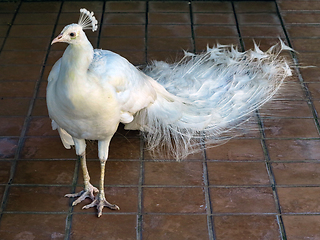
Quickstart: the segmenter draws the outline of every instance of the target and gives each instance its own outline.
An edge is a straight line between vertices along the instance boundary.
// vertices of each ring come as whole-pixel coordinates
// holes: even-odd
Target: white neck
[[[63,55],[62,60],[59,76],[59,80],[65,82],[63,83],[68,83],[76,81],[81,81],[86,80],[87,71],[93,59],[93,53],[94,55],[93,47],[87,39],[85,39],[79,43],[75,44],[70,44],[65,51]]]

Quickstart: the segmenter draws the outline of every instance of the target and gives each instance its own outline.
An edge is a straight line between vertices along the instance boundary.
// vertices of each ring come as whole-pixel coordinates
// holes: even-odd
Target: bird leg
[[[90,178],[87,167],[86,163],[86,159],[85,152],[83,154],[79,155],[78,154],[78,159],[80,159],[83,174],[84,182],[84,190],[81,191],[77,193],[71,194],[66,194],[65,197],[74,198],[74,197],[78,197],[72,204],[73,207],[87,198],[91,198],[89,199],[94,200],[94,193],[96,193],[100,191],[90,183]]]
[[[78,193],[70,194],[66,194],[65,197],[79,197],[73,202],[72,206],[74,206],[83,201],[87,197],[93,200],[94,200],[94,193],[96,193],[100,191],[90,183],[90,178],[87,167],[86,162],[86,155],[85,151],[86,147],[86,144],[84,139],[80,139],[74,138],[73,139],[75,146],[77,156],[80,161],[83,174],[84,182],[84,190]]]
[[[99,155],[101,170],[100,180],[99,187],[99,192],[98,194],[92,203],[87,205],[82,208],[85,209],[96,206],[98,211],[98,217],[102,216],[102,211],[104,207],[107,207],[113,210],[120,210],[120,209],[117,205],[109,203],[106,199],[105,196],[104,187],[105,167],[108,155],[108,150],[110,141],[112,136],[107,140],[105,141],[99,141]]]

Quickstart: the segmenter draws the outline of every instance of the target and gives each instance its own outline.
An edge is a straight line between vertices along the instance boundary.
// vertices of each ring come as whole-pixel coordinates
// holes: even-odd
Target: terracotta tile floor
[[[320,239],[320,144],[318,115],[320,111],[320,34],[320,2],[316,0],[278,0],[274,1],[190,1],[105,1],[80,2],[76,1],[30,1],[0,2],[0,236],[0,240],[39,239],[127,239],[159,240],[200,239],[233,240]],[[153,60],[163,60],[174,61],[182,55],[182,48],[196,53],[204,50],[208,44],[235,44],[242,50],[252,48],[252,38],[265,50],[281,38],[300,53],[287,56],[295,63],[305,67],[313,64],[316,68],[298,68],[283,91],[274,102],[264,106],[254,118],[255,126],[261,131],[234,139],[219,147],[207,149],[190,156],[180,163],[170,159],[153,158],[143,148],[143,144],[138,133],[124,131],[121,126],[112,142],[106,172],[106,191],[109,201],[119,204],[121,211],[104,210],[102,218],[97,219],[95,209],[81,210],[86,201],[72,208],[71,201],[63,195],[81,189],[83,183],[79,163],[76,159],[74,150],[64,150],[56,131],[51,130],[45,99],[46,79],[53,64],[61,56],[66,45],[58,43],[50,47],[50,42],[61,30],[65,24],[77,21],[80,7],[85,7],[94,12],[101,24],[99,32],[86,31],[94,47],[108,49],[119,53],[136,65],[142,65]],[[88,164],[93,184],[97,184],[100,170],[97,158],[97,143],[88,142]]]

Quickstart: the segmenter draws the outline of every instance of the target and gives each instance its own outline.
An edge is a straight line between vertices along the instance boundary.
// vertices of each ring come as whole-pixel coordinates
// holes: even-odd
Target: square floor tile
[[[14,24],[33,25],[33,24],[37,25],[46,24],[44,25],[55,24],[56,22],[56,21],[58,14],[57,12],[53,13],[45,13],[47,12],[39,13],[35,12],[31,13],[23,13],[19,12],[16,17],[14,23]]]
[[[319,87],[320,89],[320,83],[308,83],[307,86],[311,94],[311,97],[314,99],[320,99],[320,92]]]
[[[41,159],[68,158],[75,159],[76,157],[75,151],[72,149],[65,149],[61,142],[60,137],[30,137],[25,139],[25,141],[21,154],[21,158],[24,159]]]
[[[150,25],[148,28],[148,36],[151,37],[180,37],[178,38],[187,37],[191,37],[191,30],[190,26],[186,25]]]
[[[260,36],[267,37],[275,37],[273,36],[285,37],[282,27],[280,25],[278,26],[269,26],[263,25],[259,26],[253,25],[254,26],[242,25],[244,26],[240,26],[240,30],[242,38],[243,37],[256,37]]]
[[[267,138],[318,138],[319,136],[315,123],[313,119],[266,119],[262,122],[264,122],[265,133]],[[300,126],[304,126],[303,128]]]
[[[279,4],[280,9],[284,11],[289,10],[320,10],[320,3],[315,1],[316,2],[306,2],[303,4],[303,8],[301,5],[301,1],[297,0],[292,0],[288,1],[280,1]]]
[[[75,167],[75,161],[66,161],[68,160],[60,161],[36,161],[34,160],[30,161],[26,160],[22,160],[17,162],[14,180],[12,181],[16,184],[66,184],[71,185],[72,183]]]
[[[308,38],[310,39],[293,39],[292,41],[293,47],[296,51],[301,52],[318,52],[320,50],[319,47],[317,39],[312,39]]]
[[[209,179],[209,184],[212,185],[240,185],[238,186],[245,185],[269,185],[269,179],[265,163],[255,162],[245,162],[241,163],[235,162],[208,162],[207,164]]]
[[[143,239],[152,240],[152,239],[163,240],[183,240],[188,239],[192,240],[201,239],[208,239],[208,233],[206,220],[206,216],[194,215],[145,215],[143,218]]]
[[[0,37],[4,37],[2,38],[6,37],[9,27],[10,26],[4,25],[0,25]]]
[[[175,2],[174,1],[170,2],[160,2],[153,1],[149,2],[149,11],[152,12],[189,12],[189,7],[188,2],[181,1]]]
[[[231,2],[219,2],[209,1],[211,2],[205,1],[194,1],[196,2],[192,2],[192,11],[195,12],[208,12],[212,13],[219,12],[232,12],[233,10]]]
[[[228,13],[194,13],[193,16],[193,22],[195,25],[199,24],[203,25],[220,24],[234,25],[235,23],[235,21],[234,14]]]
[[[318,231],[318,227],[320,223],[320,216],[318,215],[285,215],[284,217],[283,215],[283,220],[286,231],[286,236],[287,234],[288,239],[296,240],[305,239],[319,239],[320,237],[320,232]]]
[[[144,171],[144,184],[149,185],[203,185],[203,175],[202,162],[145,162]]]
[[[99,1],[74,1],[70,2],[66,1],[68,2],[63,3],[62,12],[79,12],[80,7],[81,8],[85,8],[89,10],[89,11],[98,12],[102,12],[103,6],[103,2]]]
[[[105,11],[108,12],[145,12],[146,8],[146,3],[143,1],[133,1],[135,2],[127,1],[120,1],[122,2],[116,1],[108,1],[107,3],[106,1]]]
[[[39,65],[43,64],[46,53],[45,51],[2,51],[0,60],[0,64],[32,64]]]
[[[245,1],[241,2],[236,2],[235,4],[235,8],[236,12],[255,12],[253,13],[262,12],[276,12],[276,4],[275,6],[274,2],[268,1],[254,1],[256,2],[248,1]]]
[[[2,240],[21,239],[56,239],[61,240],[65,238],[65,224],[67,215],[59,214],[4,214],[1,220],[0,233]]]
[[[72,219],[71,240],[83,240],[90,239],[95,240],[108,238],[111,239],[117,239],[136,240],[136,229],[135,231],[136,223],[136,215],[103,215],[99,218],[94,214],[74,214]]]
[[[148,49],[152,51],[160,51],[158,50],[167,51],[177,51],[178,48],[182,53],[182,49],[187,51],[191,51],[193,50],[192,39],[187,37],[181,38],[177,38],[159,37],[148,38]],[[160,60],[158,59],[151,59],[154,60]]]
[[[320,30],[318,26],[308,25],[300,26],[302,25],[288,25],[286,28],[288,32],[290,37],[293,38],[318,37],[320,36]]]
[[[307,11],[305,12],[295,11],[289,12],[291,11],[283,11],[282,14],[283,19],[286,24],[290,24],[297,23],[295,24],[307,23],[318,24],[320,21],[320,15],[319,13],[315,11],[311,12]],[[316,3],[315,1],[314,3]]]
[[[209,148],[206,149],[207,157],[207,159],[212,160],[261,160],[259,161],[264,160],[264,157],[260,140],[258,139],[240,139],[234,140],[231,140],[223,145],[217,147]]]
[[[13,97],[30,98],[32,97],[34,92],[35,84],[34,82],[24,81],[2,81],[4,82],[0,82],[0,96],[5,97]]]
[[[12,65],[0,65],[0,72],[1,70],[0,80],[8,80],[13,81],[20,80],[37,81],[40,76],[42,66],[38,65],[18,65],[20,66]],[[19,69],[19,71],[16,70]]]
[[[253,188],[254,187],[246,188],[237,188],[233,187],[231,188],[210,188],[210,194],[212,205],[213,212],[218,213],[276,213],[276,209],[272,191],[272,189],[264,187],[258,188],[259,187]]]
[[[320,207],[318,203],[318,199],[320,198],[320,188],[318,187],[302,187],[288,188],[284,188],[278,187],[277,190],[279,198],[281,209],[283,213],[319,213],[320,211]]]
[[[194,28],[195,36],[198,37],[203,37],[208,36],[213,37],[237,37],[238,35],[237,30],[235,26],[228,26],[210,25],[195,25]]]
[[[51,37],[54,28],[54,24],[50,24],[52,25],[13,25],[10,30],[9,37]]]
[[[23,116],[27,115],[27,112],[29,107],[30,99],[28,98],[1,98],[0,101],[0,116]]]
[[[255,25],[260,24],[268,24],[266,25],[276,24],[280,25],[280,21],[279,18],[275,12],[274,13],[270,12],[272,13],[253,13],[247,14],[249,13],[238,14],[237,17],[240,25],[241,24]]]
[[[7,204],[5,210],[8,211],[38,212],[68,212],[69,208],[69,199],[64,197],[66,192],[70,191],[70,187],[53,187],[49,186],[41,187],[29,187],[11,186],[9,191],[9,195],[7,200]]]
[[[144,25],[146,21],[145,17],[146,17],[145,13],[128,13],[124,14],[120,13],[108,13],[104,14],[103,22],[104,26],[106,24],[124,24],[128,25],[131,24]],[[150,17],[149,15],[149,19],[150,21]]]
[[[0,136],[20,136],[20,135],[25,118],[23,117],[0,117]]]
[[[274,99],[279,100],[305,100],[306,98],[305,92],[304,91],[301,85],[294,75],[293,76],[290,80],[284,82],[279,91],[274,98]]]
[[[51,120],[49,117],[33,117],[30,122],[28,128],[27,132],[27,136],[58,136],[58,131],[52,129]]]
[[[272,163],[272,167],[275,178],[277,185],[320,185],[320,163],[310,163],[305,162],[307,163]]]
[[[0,158],[8,159],[13,158],[14,158],[16,151],[18,147],[18,138],[11,138],[7,137],[9,138],[0,138]]]
[[[101,33],[101,37],[141,37],[141,38],[145,37],[145,26],[143,25],[104,25],[102,28]]]
[[[214,221],[216,237],[217,240],[231,240],[254,239],[266,239],[281,240],[280,236],[279,229],[276,217],[272,215],[271,216],[261,215],[248,215],[244,216],[218,216],[214,217]]]
[[[58,12],[60,8],[61,2],[22,2],[22,3],[19,9],[19,13],[24,12],[29,12],[27,13],[36,12]]]
[[[3,195],[5,191],[5,186],[0,186],[0,197],[2,200],[3,196]]]
[[[114,138],[111,140],[109,154],[109,159],[134,159],[138,160],[140,157],[140,139],[132,138],[128,139],[122,138]]]
[[[293,139],[295,140],[265,140],[269,151],[270,159],[273,161],[285,161],[292,160],[290,161],[305,160],[318,160],[320,155],[320,140],[299,140]]]
[[[163,24],[161,25],[170,24],[190,24],[190,14],[188,13],[158,13],[154,12],[148,14],[148,23],[151,24]]]
[[[107,50],[110,50],[116,52],[118,51],[116,50],[138,51],[144,51],[145,49],[145,39],[141,37],[139,38],[127,38],[110,37],[106,38],[101,38],[100,41],[100,48]]]
[[[48,46],[49,48],[50,38],[39,37],[35,38],[29,37],[25,37],[21,38],[17,37],[12,37],[8,38],[5,45],[4,46],[3,50],[47,50]]]
[[[259,112],[262,117],[293,117],[299,117],[297,118],[307,117],[311,118],[312,117],[312,113],[308,105],[307,101],[290,101],[282,100],[280,101],[271,101],[267,103],[260,109],[259,108]]]
[[[7,161],[0,161],[0,183],[3,184],[7,184],[9,180],[11,168],[11,162]]]
[[[205,203],[204,194],[204,190],[198,187],[186,188],[169,187],[167,188],[160,187],[156,188],[147,188],[147,187],[143,189],[143,210],[145,214],[150,212],[157,213],[205,213],[206,208]]]
[[[0,5],[0,11],[3,12],[14,12],[17,8],[19,4],[18,2],[1,2]]]

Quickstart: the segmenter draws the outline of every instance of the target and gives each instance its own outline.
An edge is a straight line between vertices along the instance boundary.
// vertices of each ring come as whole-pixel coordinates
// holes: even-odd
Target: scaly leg
[[[65,197],[79,197],[72,204],[72,206],[74,206],[81,202],[86,198],[90,198],[90,199],[94,200],[94,193],[96,193],[100,191],[90,183],[90,178],[87,167],[86,163],[85,146],[85,140],[74,139],[76,150],[77,155],[80,160],[84,181],[84,190],[78,193],[72,194],[66,194]]]
[[[112,135],[110,138],[104,141],[99,141],[99,156],[101,168],[100,182],[99,187],[99,192],[95,199],[92,203],[87,205],[82,208],[85,209],[96,206],[98,210],[98,217],[102,216],[102,211],[104,207],[107,207],[113,210],[118,210],[120,209],[117,205],[109,203],[106,199],[105,197],[104,186],[105,166],[108,157],[108,153],[109,145]]]

